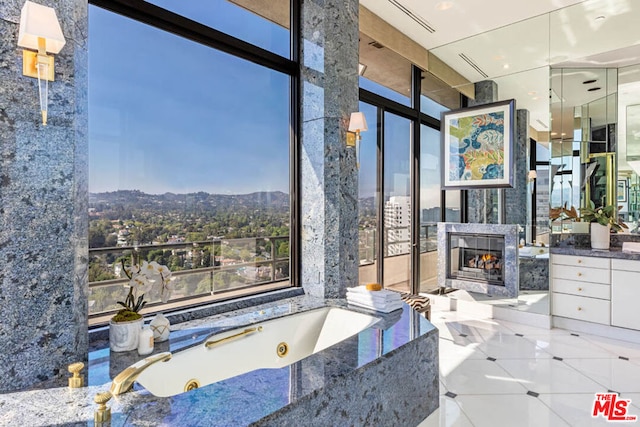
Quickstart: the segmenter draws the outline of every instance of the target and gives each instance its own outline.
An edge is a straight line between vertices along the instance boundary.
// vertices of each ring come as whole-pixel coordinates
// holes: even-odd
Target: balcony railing
[[[173,307],[189,305],[204,297],[211,299],[223,299],[227,293],[235,295],[244,290],[248,292],[269,285],[279,285],[283,287],[289,286],[289,236],[275,236],[262,238],[224,239],[190,242],[98,248],[89,249],[90,262],[89,307],[90,319],[100,318],[115,313],[120,307],[116,301],[123,301],[128,291],[124,286],[129,279],[120,277],[121,264],[120,260],[124,257],[126,265],[130,264],[132,258],[139,262],[146,260],[166,264],[171,270],[174,278],[175,290],[169,304]],[[159,289],[154,288],[144,296],[149,308],[160,304]]]
[[[119,260],[123,258],[128,266],[133,258],[139,261],[156,261],[169,267],[175,279],[175,290],[169,303],[161,305],[159,289],[154,288],[144,296],[147,302],[146,313],[161,306],[163,310],[188,306],[196,303],[228,298],[259,291],[290,286],[289,279],[289,236],[273,236],[263,238],[217,239],[202,241],[144,245],[136,245],[89,249],[90,264],[89,301],[90,324],[97,324],[105,321],[120,308],[116,301],[123,301],[128,291],[125,287],[129,279],[120,277],[121,264]],[[372,265],[376,259],[376,229],[370,228],[359,231],[360,266]],[[420,229],[420,252],[425,253],[437,250],[436,223],[424,223]],[[387,228],[385,258],[406,254],[402,253],[389,254],[389,244],[407,243],[389,239],[389,231],[398,231]]]

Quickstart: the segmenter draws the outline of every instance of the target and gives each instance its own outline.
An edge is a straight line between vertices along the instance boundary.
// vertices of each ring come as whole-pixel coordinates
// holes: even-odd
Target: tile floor
[[[505,426],[563,426],[640,425],[640,422],[608,422],[602,417],[592,418],[591,413],[596,393],[616,391],[622,399],[632,399],[627,415],[636,415],[640,418],[640,344],[621,341],[559,329],[547,330],[501,320],[476,318],[457,312],[433,310],[432,321],[440,330],[440,408],[420,424],[419,427],[450,426],[500,427]]]

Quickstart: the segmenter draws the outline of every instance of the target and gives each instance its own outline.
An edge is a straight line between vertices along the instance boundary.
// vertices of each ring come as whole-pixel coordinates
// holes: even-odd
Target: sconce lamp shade
[[[38,50],[38,38],[43,38],[45,41],[45,51],[55,54],[59,53],[65,44],[65,40],[55,11],[53,8],[34,3],[30,1],[26,1],[22,9],[20,23],[18,39],[18,46],[29,49]]]
[[[530,170],[528,173],[528,179],[531,180],[537,179],[537,171],[535,170]]]
[[[366,120],[363,112],[354,112],[351,113],[348,131],[353,132],[359,132],[368,130]]]

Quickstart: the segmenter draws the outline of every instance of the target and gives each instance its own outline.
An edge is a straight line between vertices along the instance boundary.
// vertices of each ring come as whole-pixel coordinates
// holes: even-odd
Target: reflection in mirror
[[[619,69],[619,93],[618,108],[620,112],[619,117],[619,147],[618,170],[616,192],[617,204],[621,207],[619,214],[629,228],[622,231],[637,234],[639,230],[640,208],[640,71],[640,64]]]
[[[617,69],[551,69],[551,82],[550,107],[552,117],[550,170],[551,174],[550,189],[550,216],[552,233],[588,232],[584,227],[579,227],[579,209],[592,203],[598,206],[616,204],[616,173]]]

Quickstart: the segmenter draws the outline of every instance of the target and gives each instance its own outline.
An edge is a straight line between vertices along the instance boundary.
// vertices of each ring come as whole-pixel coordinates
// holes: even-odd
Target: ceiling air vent
[[[483,77],[486,78],[489,76],[473,61],[473,60],[463,53],[459,53],[459,56],[466,62],[476,71]]]
[[[539,119],[536,119],[536,120],[543,128],[547,129],[549,127],[546,124]]]
[[[387,0],[392,4],[417,23],[425,29],[430,33],[435,33],[436,30],[432,27],[430,23],[403,5],[397,0]]]

